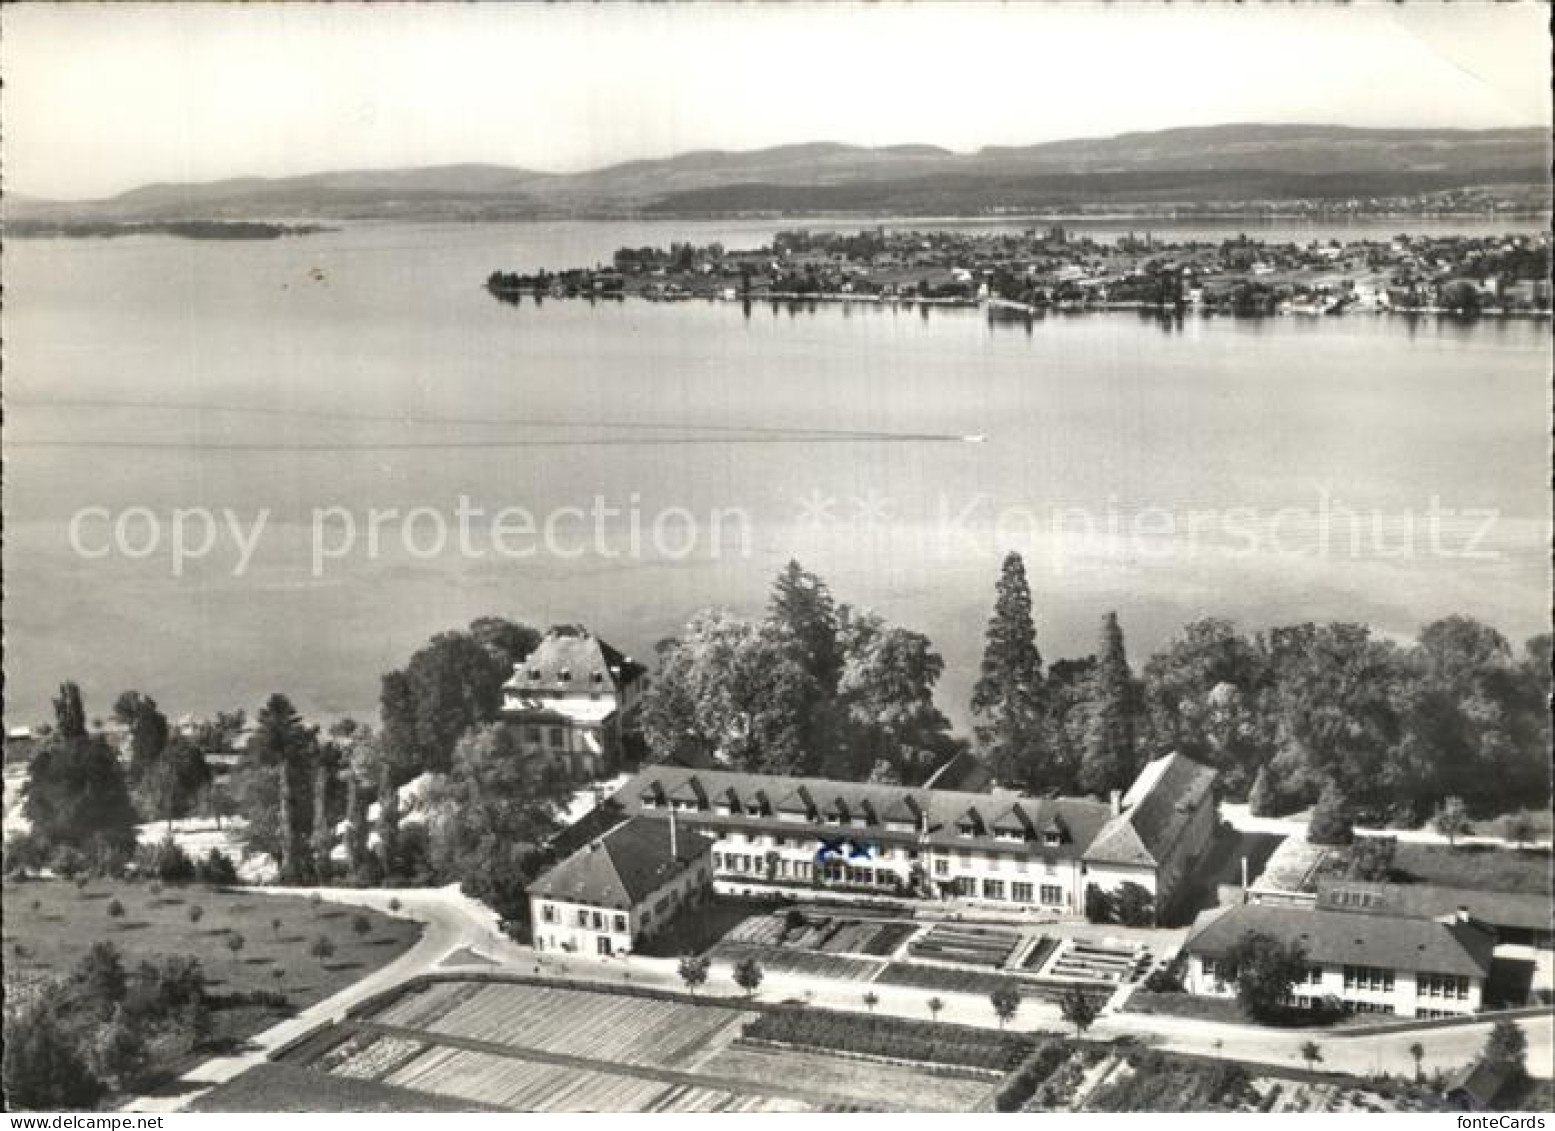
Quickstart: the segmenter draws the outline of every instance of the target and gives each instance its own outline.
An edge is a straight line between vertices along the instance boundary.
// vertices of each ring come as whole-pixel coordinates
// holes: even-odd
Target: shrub
[[[84,853],[73,845],[62,845],[54,850],[50,859],[50,866],[55,874],[68,880],[83,876],[88,866],[88,861]]]
[[[154,845],[142,849],[137,862],[138,870],[144,875],[150,875],[167,884],[185,884],[195,879],[195,866],[183,848],[169,835]]]
[[[335,946],[331,939],[324,935],[318,935],[309,946],[310,955],[322,961],[326,961],[335,954]]]
[[[81,958],[72,974],[72,980],[90,1005],[106,1014],[112,1007],[123,1001],[127,990],[127,979],[120,952],[111,942],[99,941]]]
[[[204,910],[202,906],[197,904],[191,904],[187,910],[187,915],[191,924],[198,924],[204,915]]]
[[[125,909],[122,903],[116,898],[110,900],[105,909],[107,915],[112,919],[116,920],[125,916]]]
[[[200,883],[217,887],[237,886],[239,880],[236,867],[231,858],[214,846],[196,865],[196,878]]]
[[[5,876],[24,876],[41,870],[48,863],[50,856],[50,847],[44,838],[35,832],[14,831],[6,835],[3,851],[3,871]]]
[[[1068,1049],[1061,1043],[1048,1041],[1038,1045],[1032,1053],[1001,1086],[994,1096],[996,1111],[1011,1112],[1021,1110],[1037,1092],[1038,1087],[1052,1075],[1055,1070],[1068,1057]],[[1049,1091],[1043,1097],[1043,1106],[1052,1106],[1053,1093]]]
[[[8,1110],[61,1111],[93,1109],[105,1089],[87,1062],[75,1040],[60,1020],[50,1003],[39,1002],[16,1010],[6,1010],[4,1023],[3,1074]]]
[[[811,1012],[801,1008],[785,1008],[766,1012],[743,1027],[744,1037],[824,1050],[840,1050],[904,1060],[1002,1070],[1014,1067],[1031,1048],[1030,1039],[1021,1035],[932,1022],[852,1013]]]
[[[364,914],[357,913],[353,918],[352,925],[353,932],[360,937],[365,937],[372,929],[372,925],[370,919]]]

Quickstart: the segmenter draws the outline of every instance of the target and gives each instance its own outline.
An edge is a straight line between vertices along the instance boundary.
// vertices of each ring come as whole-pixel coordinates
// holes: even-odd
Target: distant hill
[[[7,218],[131,221],[210,219],[329,219],[381,217],[432,219],[519,219],[568,216],[685,215],[761,210],[798,213],[824,211],[972,212],[993,209],[1065,208],[1100,200],[1115,208],[1148,204],[1399,196],[1473,186],[1546,183],[1550,160],[1550,137],[1545,129],[1451,130],[1356,129],[1328,126],[1246,124],[1169,130],[956,153],[926,144],[871,148],[835,143],[791,145],[746,152],[700,151],[566,175],[480,164],[399,170],[332,172],[276,179],[240,178],[209,183],[148,185],[100,202],[69,203],[7,198]]]

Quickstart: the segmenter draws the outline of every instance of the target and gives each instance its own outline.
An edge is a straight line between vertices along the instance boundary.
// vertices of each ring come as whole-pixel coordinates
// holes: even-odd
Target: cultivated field
[[[990,1095],[998,1077],[985,1071],[850,1059],[830,1049],[775,1047],[743,1040],[742,1030],[758,1013],[731,1004],[514,982],[476,982],[449,980],[414,989],[291,1050],[284,1066],[311,1076],[310,1091],[338,1086],[370,1100],[376,1110],[413,1110],[412,1096],[424,1094],[444,1110],[451,1104],[516,1111],[717,1112],[892,1110],[956,1111],[974,1109]],[[241,1078],[225,1088],[238,1104],[246,1091]],[[219,1092],[201,1110],[223,1110]]]

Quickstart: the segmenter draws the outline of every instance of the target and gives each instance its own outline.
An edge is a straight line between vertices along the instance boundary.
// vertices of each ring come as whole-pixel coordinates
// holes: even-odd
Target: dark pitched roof
[[[1494,942],[1487,933],[1471,924],[1446,924],[1431,920],[1357,915],[1292,906],[1243,904],[1201,912],[1182,947],[1186,952],[1211,957],[1222,957],[1249,932],[1266,933],[1285,942],[1300,942],[1313,962],[1334,965],[1365,965],[1390,969],[1485,977],[1490,968]]]
[[[959,752],[933,771],[925,782],[925,788],[953,790],[963,792],[983,792],[989,789],[993,781],[993,775],[988,765],[970,751],[964,750]]]
[[[1058,858],[1073,858],[1085,849],[1110,816],[1109,805],[1089,799],[1037,799],[1005,794],[974,794],[883,784],[844,782],[717,770],[696,770],[660,764],[646,767],[614,795],[631,813],[662,817],[665,810],[644,805],[644,795],[655,796],[650,786],[656,783],[666,796],[686,787],[691,778],[709,795],[730,787],[747,799],[757,789],[776,799],[771,817],[724,815],[708,810],[704,816],[684,815],[683,822],[715,820],[719,827],[761,829],[792,834],[794,822],[781,820],[780,814],[802,817],[818,824],[835,801],[841,799],[853,815],[866,815],[871,807],[881,821],[911,825],[908,829],[892,830],[882,824],[870,826],[869,838],[909,845],[922,838],[929,845],[957,848],[980,844],[1007,853],[1013,846],[995,839],[984,821],[972,837],[961,836],[957,827],[969,809],[977,806],[988,815],[1018,807],[1034,829],[1054,824],[1068,831],[1063,845],[1043,848],[1039,842],[1028,843],[1027,852]],[[920,814],[925,829],[919,832]]]
[[[564,625],[551,628],[529,656],[515,666],[513,674],[505,686],[510,689],[537,693],[550,692],[585,691],[597,682],[609,684],[613,690],[619,690],[639,678],[645,669],[580,625]]]
[[[1127,864],[1154,867],[1167,859],[1173,846],[1188,825],[1195,810],[1212,789],[1216,771],[1173,752],[1147,764],[1122,800],[1122,813],[1111,819],[1085,853],[1088,862]]]
[[[528,887],[530,894],[547,896],[561,900],[627,911],[683,871],[712,848],[714,840],[683,826],[675,830],[676,854],[670,852],[671,831],[668,821],[634,818],[617,825],[551,868]]]
[[[1427,884],[1408,884],[1352,881],[1321,877],[1318,882],[1317,907],[1329,910],[1381,915],[1436,919],[1452,916],[1462,907],[1472,919],[1492,927],[1550,932],[1555,911],[1549,893],[1523,893],[1484,891]]]
[[[1492,1107],[1510,1075],[1510,1065],[1481,1059],[1470,1065],[1462,1066],[1450,1073],[1443,1083],[1443,1096],[1449,1099],[1466,1100],[1474,1109],[1485,1110]]]

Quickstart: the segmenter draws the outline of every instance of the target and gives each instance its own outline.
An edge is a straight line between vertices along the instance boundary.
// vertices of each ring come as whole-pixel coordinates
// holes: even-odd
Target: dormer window
[[[530,668],[528,674],[528,678],[532,681],[539,681],[541,678],[541,671],[537,668]]]
[[[1062,836],[1059,832],[1053,831],[1049,831],[1043,834],[1043,844],[1050,847],[1060,846],[1062,842]]]
[[[596,685],[602,685],[604,678],[602,672],[596,671],[592,674],[592,682]]]
[[[571,670],[563,668],[559,673],[559,681],[565,683],[571,681]]]

